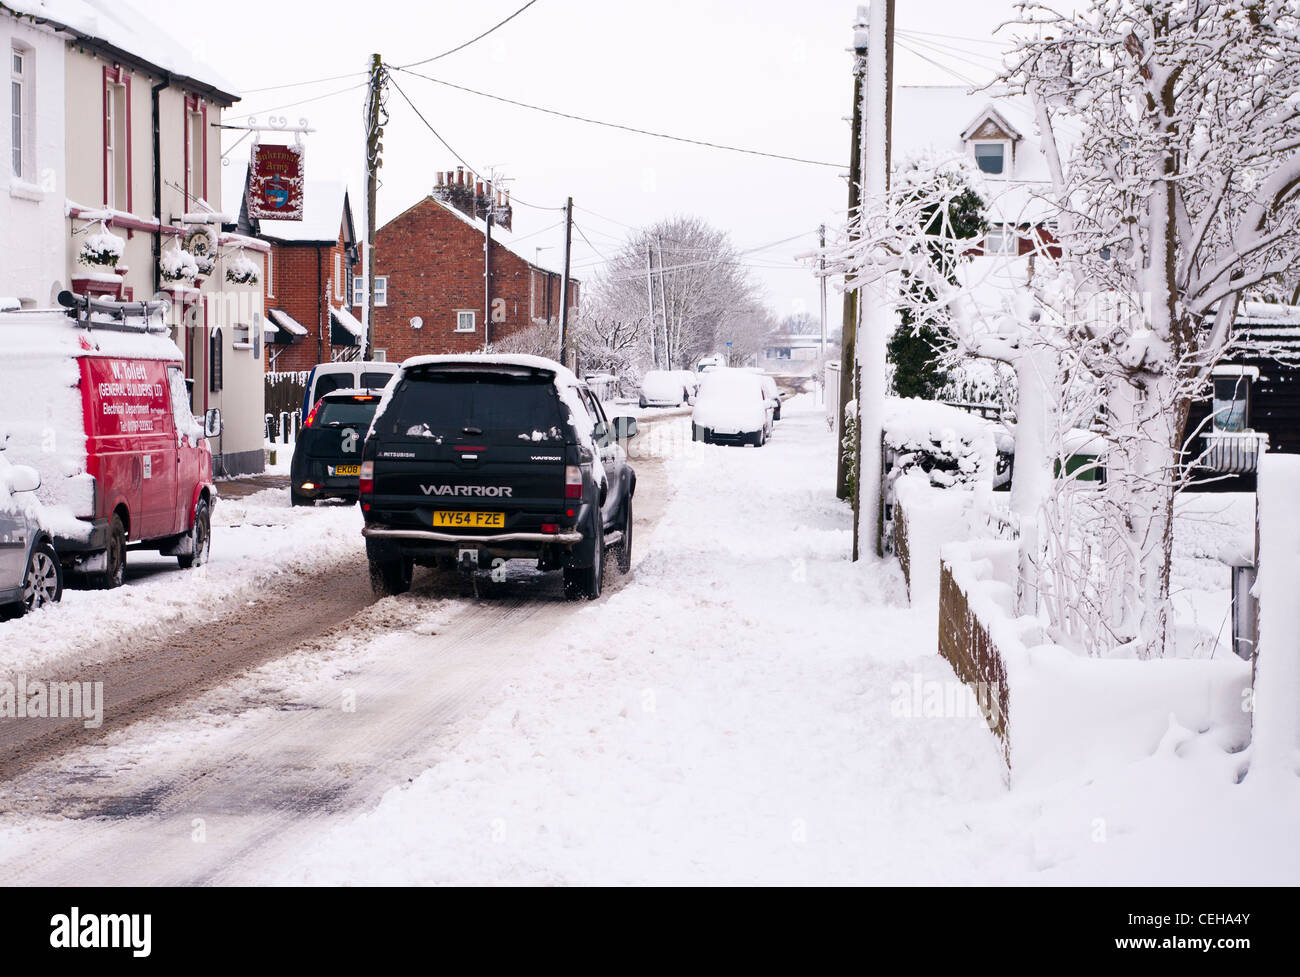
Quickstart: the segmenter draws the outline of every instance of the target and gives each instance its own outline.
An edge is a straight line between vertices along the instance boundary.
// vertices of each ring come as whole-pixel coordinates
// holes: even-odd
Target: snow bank
[[[1037,618],[1014,616],[1016,543],[992,540],[943,545],[942,558],[972,615],[991,640],[1006,681],[1006,733],[1012,782],[1015,787],[1041,786],[1069,778],[1085,778],[1153,755],[1172,724],[1201,733],[1213,729],[1223,742],[1241,748],[1249,738],[1250,664],[1228,654],[1208,659],[1158,659],[1146,661],[1081,657],[1047,639]]]
[[[1296,501],[1300,496],[1300,456],[1271,453],[1260,457],[1258,479],[1259,519],[1259,573],[1255,591],[1259,601],[1259,624],[1252,766],[1267,770],[1268,774],[1295,773],[1300,741],[1300,601],[1296,600],[1295,579],[1300,557],[1300,514],[1296,510]]]
[[[886,401],[883,428],[886,450],[893,453],[890,478],[895,479],[916,467],[925,472],[935,486],[946,487],[977,482],[991,483],[996,469],[995,425],[975,415],[939,402],[910,398],[891,398]]]

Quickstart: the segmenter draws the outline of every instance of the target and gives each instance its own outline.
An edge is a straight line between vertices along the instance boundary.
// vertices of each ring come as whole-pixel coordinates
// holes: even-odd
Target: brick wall
[[[478,351],[485,343],[484,234],[429,196],[378,230],[376,242],[376,275],[387,277],[388,305],[376,308],[373,345],[391,361],[400,361],[414,355]],[[549,286],[552,319],[560,315],[560,276],[547,274],[494,241],[491,255],[493,312],[488,327],[488,340],[498,340],[545,317]],[[474,332],[456,332],[457,311],[474,311]],[[580,287],[575,280],[570,286],[570,306],[577,307]],[[424,325],[418,330],[411,327],[411,319],[418,316]]]
[[[284,372],[308,370],[317,363],[331,361],[329,305],[351,307],[351,296],[348,286],[348,276],[364,273],[359,263],[349,265],[341,234],[333,246],[298,243],[272,242],[273,274],[263,281],[265,309],[283,309],[310,332],[291,345],[267,343],[265,349],[267,369]],[[336,287],[334,280],[336,255],[341,269],[342,284]],[[361,309],[352,309],[354,316],[361,317]],[[273,365],[270,357],[278,352]]]

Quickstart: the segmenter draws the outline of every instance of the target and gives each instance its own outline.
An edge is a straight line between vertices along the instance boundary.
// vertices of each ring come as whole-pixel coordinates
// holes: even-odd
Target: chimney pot
[[[458,166],[457,169],[457,185],[464,186],[464,173],[462,167]]]

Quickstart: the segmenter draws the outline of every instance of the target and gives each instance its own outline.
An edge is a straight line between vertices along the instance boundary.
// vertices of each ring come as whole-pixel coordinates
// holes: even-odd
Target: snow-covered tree
[[[1276,0],[1145,2],[1141,0],[1095,0],[1081,12],[1063,13],[1037,2],[1019,4],[1023,23],[1031,28],[1004,80],[1032,98],[1057,202],[1067,284],[1055,302],[1078,365],[1105,390],[1109,440],[1105,559],[1110,604],[1102,615],[1110,643],[1131,647],[1138,656],[1165,654],[1169,647],[1169,580],[1174,496],[1195,456],[1182,441],[1189,403],[1203,391],[1205,376],[1228,348],[1237,303],[1245,293],[1283,277],[1300,259],[1300,26],[1294,1]]]

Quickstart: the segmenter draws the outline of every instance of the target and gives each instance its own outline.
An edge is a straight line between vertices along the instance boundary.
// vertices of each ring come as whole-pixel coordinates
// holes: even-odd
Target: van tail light
[[[567,465],[565,471],[565,499],[582,499],[582,472],[580,466],[574,465]]]
[[[374,481],[373,483],[374,461],[363,461],[360,466],[359,475],[359,494],[363,496],[369,496],[373,494]]]
[[[317,414],[323,402],[323,398],[318,400],[309,413],[302,425],[304,429],[312,427]]]

